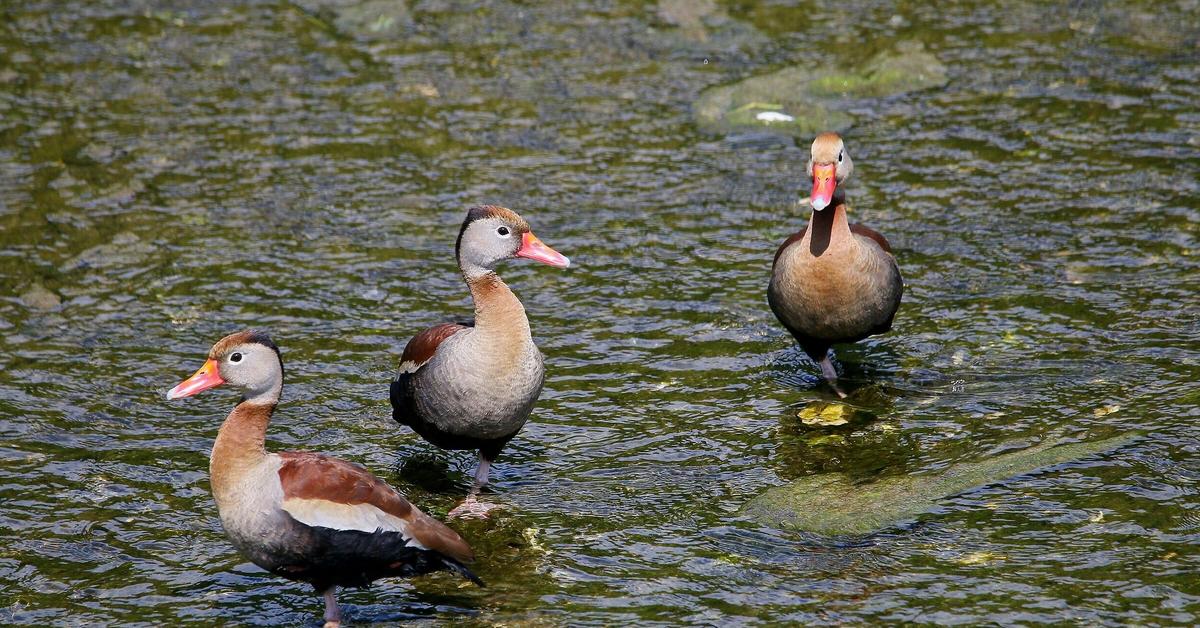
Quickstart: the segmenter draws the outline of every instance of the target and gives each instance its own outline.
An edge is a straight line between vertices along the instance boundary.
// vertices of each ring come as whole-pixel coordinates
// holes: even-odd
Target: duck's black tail
[[[445,556],[441,556],[442,563],[451,571],[456,573],[464,578],[469,580],[480,587],[486,587],[485,583],[464,565],[456,560]]]

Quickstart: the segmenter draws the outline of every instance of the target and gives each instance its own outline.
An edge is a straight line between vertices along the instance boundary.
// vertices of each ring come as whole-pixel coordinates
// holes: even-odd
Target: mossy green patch
[[[693,108],[695,119],[703,127],[720,131],[730,131],[760,129],[798,136],[807,136],[826,130],[843,130],[853,124],[854,118],[843,110],[844,99],[879,98],[942,85],[947,81],[945,67],[918,42],[902,42],[892,49],[876,54],[860,67],[848,70],[834,69],[813,69],[807,66],[786,67],[771,73],[745,79],[736,83],[711,88],[702,93]],[[784,114],[762,116],[763,111]]]

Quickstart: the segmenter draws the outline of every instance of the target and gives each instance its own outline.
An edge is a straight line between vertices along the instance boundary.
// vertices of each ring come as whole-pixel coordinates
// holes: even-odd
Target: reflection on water
[[[6,8],[0,36],[0,470],[0,617],[19,623],[307,623],[318,610],[311,593],[250,567],[223,538],[207,486],[207,454],[229,396],[167,406],[161,396],[221,334],[250,324],[270,328],[283,347],[289,380],[270,446],[317,449],[367,464],[438,516],[452,507],[474,464],[468,455],[438,453],[391,421],[384,390],[408,336],[469,308],[451,251],[466,206],[491,201],[519,210],[577,266],[562,274],[511,262],[501,272],[524,302],[547,363],[547,387],[532,420],[495,468],[493,499],[507,507],[495,520],[458,526],[477,549],[487,589],[462,588],[449,576],[390,582],[345,595],[351,622],[418,619],[597,624],[775,622],[1196,623],[1200,603],[1197,514],[1200,305],[1195,288],[1200,212],[1200,81],[1197,9],[1189,3],[939,3],[936,8],[855,1],[832,12],[802,4],[693,4],[694,11],[624,2],[560,6],[418,2],[396,15],[340,13],[317,4],[33,3]],[[949,68],[946,87],[857,103],[848,132],[858,168],[848,192],[854,216],[888,235],[908,284],[894,332],[839,351],[856,408],[876,418],[843,430],[799,430],[796,413],[830,394],[764,303],[772,252],[806,217],[798,207],[808,143],[762,133],[712,134],[695,127],[689,107],[705,88],[796,64],[856,64],[897,41],[919,40]],[[819,539],[758,528],[733,513],[769,485],[829,470],[859,478],[936,471],[1017,438],[1102,436],[1137,427],[1149,437],[1118,452],[953,498],[915,527],[862,539]]]

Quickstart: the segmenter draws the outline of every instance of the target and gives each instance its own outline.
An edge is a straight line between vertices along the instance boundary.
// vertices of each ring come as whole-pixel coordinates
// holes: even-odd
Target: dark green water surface
[[[319,450],[363,463],[441,518],[467,490],[474,459],[440,453],[391,421],[385,387],[409,335],[470,309],[451,248],[466,207],[484,201],[521,211],[542,239],[574,260],[567,271],[515,261],[500,270],[524,302],[547,363],[547,386],[531,421],[495,467],[492,500],[506,507],[488,522],[455,523],[477,550],[484,590],[438,575],[341,595],[354,625],[414,619],[492,624],[1055,623],[1193,625],[1200,622],[1200,12],[1197,2],[723,2],[690,26],[652,4],[632,2],[536,3],[417,1],[395,16],[358,25],[288,3],[116,2],[0,4],[0,622],[40,625],[315,625],[318,598],[243,561],[223,536],[207,483],[208,448],[236,395],[222,390],[170,404],[162,393],[198,368],[212,341],[248,325],[269,328],[282,347],[288,378],[268,447]],[[908,286],[894,332],[840,351],[853,406],[874,417],[843,429],[807,430],[795,416],[807,403],[832,397],[765,304],[774,247],[804,222],[806,141],[757,133],[711,134],[694,126],[689,107],[703,89],[788,65],[854,64],[898,40],[919,40],[948,67],[946,87],[856,103],[846,140],[858,168],[848,189],[854,216],[889,236]],[[1137,428],[1148,436],[1125,448],[952,498],[914,525],[867,537],[829,539],[762,528],[735,515],[740,505],[769,487],[824,471],[860,478],[927,473],[997,454],[1009,440],[1098,439]]]

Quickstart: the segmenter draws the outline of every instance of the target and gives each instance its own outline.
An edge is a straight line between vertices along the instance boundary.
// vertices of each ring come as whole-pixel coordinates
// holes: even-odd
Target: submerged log
[[[739,512],[746,517],[777,528],[827,535],[868,534],[911,520],[935,507],[939,500],[1043,468],[1068,462],[1124,446],[1141,435],[1134,432],[1098,441],[1061,444],[1051,439],[1023,450],[1002,454],[987,460],[956,464],[939,473],[888,477],[870,483],[855,484],[842,473],[821,474],[800,479],[786,485],[772,488],[748,502]]]

